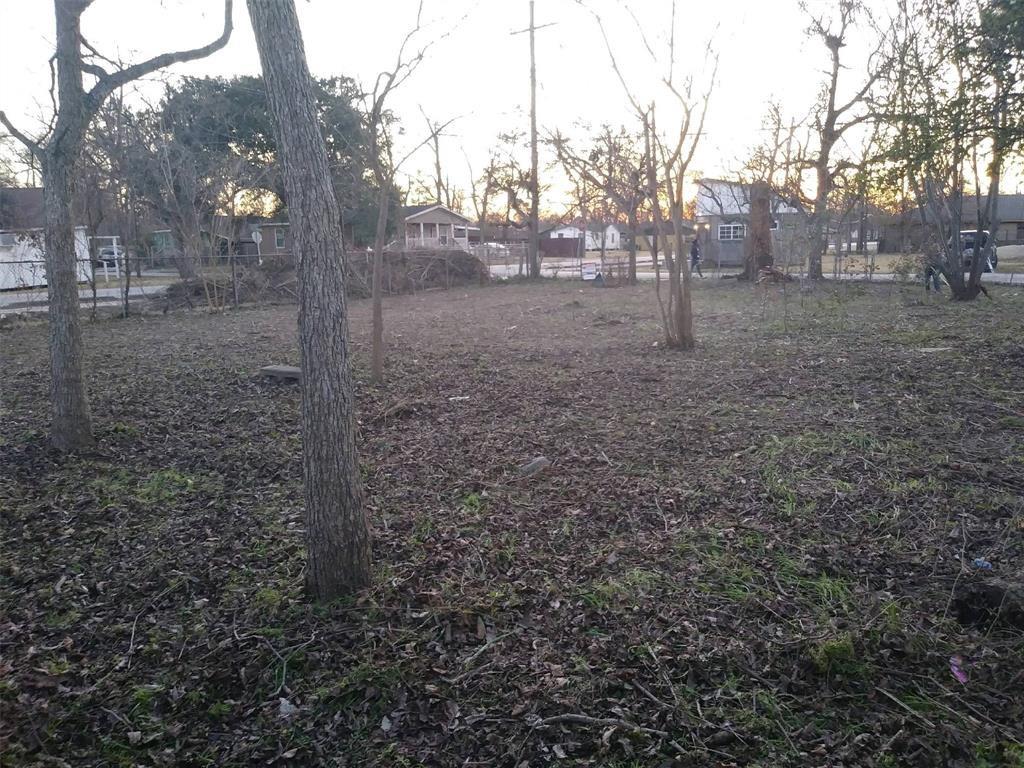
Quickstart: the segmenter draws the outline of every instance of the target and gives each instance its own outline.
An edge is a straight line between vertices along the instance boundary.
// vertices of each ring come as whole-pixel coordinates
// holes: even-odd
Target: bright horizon
[[[424,1],[425,29],[415,46],[437,38],[419,69],[394,95],[390,105],[401,121],[400,148],[416,146],[427,134],[421,108],[436,123],[456,118],[441,140],[443,173],[468,196],[469,164],[478,175],[499,133],[528,130],[529,80],[528,35],[511,33],[528,25],[528,0],[500,3],[479,0]],[[828,54],[821,44],[804,36],[806,18],[795,0],[764,3],[747,0],[724,0],[709,7],[679,3],[676,31],[680,71],[693,73],[699,87],[708,77],[702,70],[704,45],[711,39],[721,59],[704,137],[690,170],[712,176],[728,176],[762,135],[761,122],[771,100],[778,100],[786,117],[801,120],[814,103]],[[601,14],[630,87],[650,98],[665,94],[627,8],[631,7],[654,48],[667,52],[671,3],[666,0],[629,5],[613,0],[536,0],[536,25],[551,24],[537,32],[538,124],[541,135],[556,129],[576,138],[586,136],[586,126],[632,127],[635,121],[590,11]],[[369,89],[377,73],[392,65],[401,40],[414,23],[417,0],[394,0],[342,8],[336,3],[313,0],[298,6],[311,72],[318,77],[345,75]],[[202,45],[219,34],[224,6],[215,0],[127,1],[99,0],[83,15],[83,36],[106,55],[131,63],[163,51]],[[0,15],[5,27],[25,30],[0,46],[0,106],[23,132],[37,133],[50,115],[48,61],[53,49],[53,12],[50,3],[0,0]],[[172,68],[162,77],[259,75],[259,63],[244,1],[235,0],[234,33],[226,48],[206,59]],[[859,85],[869,52],[878,41],[865,22],[851,34],[843,78],[844,92]],[[554,169],[541,180],[552,185],[541,206],[554,213],[568,204],[559,191],[561,172]],[[403,169],[407,176],[428,176],[433,163],[425,147]],[[149,97],[160,94],[161,80],[153,78],[139,87]],[[829,9],[832,2],[812,0],[811,9]],[[551,153],[541,148],[541,168],[552,161]]]

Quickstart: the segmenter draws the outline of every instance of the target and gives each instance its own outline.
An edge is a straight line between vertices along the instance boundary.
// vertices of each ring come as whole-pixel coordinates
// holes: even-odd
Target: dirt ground
[[[706,280],[695,289],[699,350],[685,355],[662,348],[652,287],[606,289],[559,281],[402,296],[388,301],[389,385],[377,390],[367,383],[369,303],[352,302],[362,460],[374,535],[374,587],[356,599],[318,607],[304,599],[298,389],[253,378],[262,363],[298,364],[294,306],[249,309],[221,316],[184,312],[86,324],[88,380],[99,443],[91,454],[63,458],[46,448],[46,327],[35,323],[0,329],[0,509],[2,513],[0,684],[2,765],[667,766],[1024,766],[1024,633],[1014,613],[959,599],[965,588],[1021,578],[1024,549],[1024,293],[993,287],[994,300],[962,305],[925,298],[919,287],[834,285],[811,293]],[[520,477],[518,466],[543,454],[553,465],[535,477]]]

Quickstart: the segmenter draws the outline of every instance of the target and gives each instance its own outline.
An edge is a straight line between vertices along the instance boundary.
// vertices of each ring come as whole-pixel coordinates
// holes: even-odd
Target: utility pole
[[[529,6],[530,12],[530,32],[529,36],[530,46],[530,130],[531,152],[531,201],[529,255],[529,274],[531,278],[539,277],[539,172],[536,108],[536,76],[535,43],[534,0],[530,0]]]
[[[529,0],[529,28],[510,33],[514,35],[529,31],[530,63],[530,132],[531,154],[531,177],[530,182],[531,204],[529,227],[528,258],[528,276],[532,278],[540,277],[539,249],[539,171],[536,106],[536,70],[535,47],[535,31],[554,24],[535,25],[534,16],[534,0]]]

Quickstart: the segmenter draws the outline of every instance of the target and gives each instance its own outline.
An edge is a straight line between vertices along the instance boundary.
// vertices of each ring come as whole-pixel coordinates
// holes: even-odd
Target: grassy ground
[[[304,600],[297,389],[252,378],[261,363],[298,363],[294,307],[247,310],[223,316],[181,313],[86,325],[88,376],[99,444],[90,454],[62,458],[45,447],[45,327],[31,323],[0,330],[0,508],[3,512],[0,650],[0,740],[6,765],[681,766],[1024,766],[1024,636],[1011,615],[973,612],[957,598],[963,586],[1020,574],[1024,552],[1024,294],[996,287],[991,303],[927,302],[917,287],[841,285],[809,293],[705,281],[695,289],[699,349],[690,355],[663,350],[651,287],[605,289],[554,282],[431,293],[387,301],[390,384],[377,390],[366,383],[369,304],[353,303],[362,462],[375,539],[374,588],[355,599],[317,607]],[[525,480],[515,468],[540,454],[554,462],[548,472]]]

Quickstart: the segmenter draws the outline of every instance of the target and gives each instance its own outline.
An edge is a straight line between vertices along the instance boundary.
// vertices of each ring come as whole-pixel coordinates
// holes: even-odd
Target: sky
[[[478,174],[500,132],[527,131],[529,96],[528,35],[512,33],[529,25],[528,0],[423,0],[424,28],[413,41],[414,48],[431,43],[425,61],[389,102],[404,126],[398,144],[412,148],[428,134],[422,111],[434,122],[456,118],[442,139],[442,164],[453,185],[467,187],[470,165]],[[711,73],[704,54],[709,40],[719,55],[719,67],[705,131],[692,168],[713,177],[737,170],[750,147],[762,138],[762,120],[770,100],[780,101],[785,115],[801,121],[813,104],[827,65],[827,50],[804,34],[808,19],[796,0],[679,0],[674,28],[679,61],[675,72],[690,74],[703,87]],[[624,91],[612,69],[594,14],[600,15],[630,88],[642,97],[671,103],[658,79],[666,72],[671,24],[671,0],[535,0],[537,30],[538,124],[542,135],[557,129],[580,140],[603,123],[631,127],[636,123]],[[297,0],[310,68],[315,76],[346,75],[369,87],[378,73],[392,65],[402,38],[414,24],[418,0]],[[195,47],[219,36],[224,6],[217,0],[97,0],[82,18],[85,39],[110,58],[132,62],[167,50]],[[39,131],[50,114],[48,59],[53,49],[53,9],[47,0],[0,0],[0,27],[6,31],[0,49],[0,107],[25,132]],[[233,36],[227,47],[206,59],[171,68],[168,76],[258,74],[259,62],[244,0],[235,0]],[[853,91],[858,86],[877,37],[865,23],[851,38],[842,91]],[[403,169],[413,176],[429,175],[433,158],[423,149]],[[542,206],[553,211],[566,201],[556,181]],[[807,0],[811,13],[828,13],[835,0]],[[163,85],[155,78],[139,87],[153,98]],[[661,62],[654,62],[642,42],[640,28]],[[875,0],[877,13],[893,0]],[[543,151],[542,164],[552,159]]]

